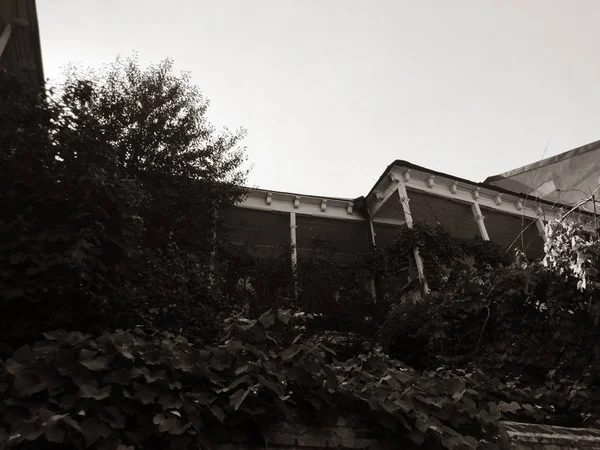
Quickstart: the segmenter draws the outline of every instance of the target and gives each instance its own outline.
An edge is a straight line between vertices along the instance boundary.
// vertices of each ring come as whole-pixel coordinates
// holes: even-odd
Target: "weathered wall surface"
[[[562,154],[516,169],[489,178],[484,182],[500,187],[517,192],[529,194],[549,201],[571,205],[575,204],[583,199],[596,189],[600,183],[600,140]],[[593,212],[593,205],[589,204],[586,209]]]

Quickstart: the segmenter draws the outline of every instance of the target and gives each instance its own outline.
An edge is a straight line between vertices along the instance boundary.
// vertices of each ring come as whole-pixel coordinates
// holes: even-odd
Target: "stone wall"
[[[543,425],[525,424],[510,422],[505,423],[514,450],[556,450],[579,449],[600,449],[600,430],[592,429],[568,428]]]
[[[346,420],[341,418],[335,426],[311,426],[282,423],[272,428],[265,437],[268,450],[311,450],[336,448],[356,450],[360,449],[379,450],[397,448],[392,438],[382,438],[383,433]],[[512,448],[516,450],[543,450],[600,449],[600,430],[568,428],[543,425],[526,424],[511,422],[505,422]],[[237,438],[233,434],[228,441],[218,445],[219,450],[245,450],[257,448],[265,448],[261,445],[251,444],[244,438]]]

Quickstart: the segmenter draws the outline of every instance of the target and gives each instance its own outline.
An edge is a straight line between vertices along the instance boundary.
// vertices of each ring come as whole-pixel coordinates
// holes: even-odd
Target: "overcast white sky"
[[[254,165],[249,184],[267,189],[343,197],[365,196],[387,165],[397,158],[475,181],[540,159],[548,142],[547,157],[600,139],[600,0],[410,0],[37,0],[46,77],[56,79],[67,62],[97,67],[137,51],[143,64],[172,57],[178,70],[189,71],[210,102],[209,117],[218,127],[248,128],[248,156]]]

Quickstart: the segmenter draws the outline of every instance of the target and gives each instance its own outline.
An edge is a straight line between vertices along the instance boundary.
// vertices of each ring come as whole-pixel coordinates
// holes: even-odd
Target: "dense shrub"
[[[0,369],[2,403],[5,407],[0,412],[0,446],[7,443],[13,448],[92,448],[199,448],[240,432],[256,443],[272,423],[282,421],[328,424],[336,423],[339,415],[359,416],[364,423],[386,430],[408,449],[425,443],[430,448],[475,448],[500,436],[498,420],[503,406],[483,401],[479,390],[485,377],[475,374],[471,377],[460,378],[450,373],[417,372],[376,352],[341,362],[328,347],[306,343],[295,334],[308,315],[293,315],[288,311],[262,314],[256,321],[237,317],[229,321],[226,338],[221,345],[209,347],[193,346],[183,337],[157,332],[150,336],[140,331],[107,333],[95,337],[75,332],[54,332],[45,334],[45,340],[20,348]]]
[[[511,264],[507,264],[503,254],[492,249],[475,253],[442,230],[428,230],[425,235],[444,237],[428,241],[440,243],[437,253],[449,253],[449,259],[432,258],[421,241],[422,231],[415,232],[413,240],[405,236],[396,243],[396,251],[414,245],[421,249],[425,260],[430,260],[428,274],[438,273],[433,292],[418,303],[399,305],[392,310],[380,334],[380,341],[391,355],[414,367],[431,369],[442,366],[460,368],[478,368],[495,377],[490,381],[488,392],[505,400],[513,400],[519,403],[529,401],[536,405],[538,415],[529,415],[529,419],[566,425],[595,425],[595,405],[600,398],[600,331],[598,327],[597,292],[590,288],[581,291],[581,270],[567,262],[574,249],[584,251],[576,239],[566,239],[551,235],[547,247],[547,260],[563,262],[559,271],[549,269],[539,261],[529,261],[518,253]],[[592,243],[598,238],[584,233]],[[451,248],[461,249],[459,253],[450,253]],[[580,263],[595,259],[579,258]],[[431,267],[432,261],[443,267]],[[563,242],[564,248],[560,248],[557,242]]]

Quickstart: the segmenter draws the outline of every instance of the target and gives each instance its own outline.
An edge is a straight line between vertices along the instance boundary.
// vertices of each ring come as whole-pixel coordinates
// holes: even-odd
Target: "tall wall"
[[[0,0],[0,35],[6,32],[3,36],[8,37],[4,50],[0,56],[0,69],[4,69],[13,74],[33,88],[40,88],[44,83],[40,40],[35,0]]]

